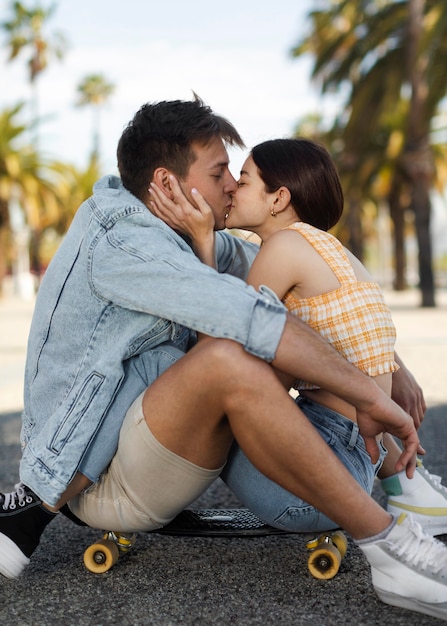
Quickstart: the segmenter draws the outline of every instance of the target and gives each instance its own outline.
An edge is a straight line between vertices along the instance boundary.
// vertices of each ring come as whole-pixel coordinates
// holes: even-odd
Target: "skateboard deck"
[[[298,534],[291,531],[281,530],[268,525],[247,509],[188,509],[183,511],[165,527],[147,532],[154,534],[200,537],[257,537],[271,535],[289,535]],[[338,530],[333,532],[320,534],[305,545],[310,552],[308,559],[308,569],[314,578],[327,579],[333,578],[339,570],[341,561],[347,551],[347,540],[342,531]],[[84,564],[88,571],[99,574],[106,572],[112,568],[120,556],[128,552],[135,543],[136,534],[106,531],[101,539],[88,547],[84,553]]]
[[[174,520],[164,527],[150,532],[169,535],[190,536],[204,536],[239,537],[290,534],[286,531],[275,528],[265,523],[247,509],[187,509],[180,513]]]

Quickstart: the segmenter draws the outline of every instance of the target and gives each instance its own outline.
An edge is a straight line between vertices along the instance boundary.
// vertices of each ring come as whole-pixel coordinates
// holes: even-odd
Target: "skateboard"
[[[178,536],[223,537],[255,537],[271,535],[280,535],[295,534],[290,531],[275,528],[265,523],[247,509],[187,509],[181,513],[165,527],[151,531],[151,533]],[[329,579],[335,576],[347,549],[347,538],[341,530],[322,534],[305,544],[310,552],[308,560],[308,569],[315,578]],[[88,571],[98,574],[106,572],[114,566],[120,556],[126,554],[134,545],[136,537],[134,533],[125,533],[106,531],[101,539],[88,547],[83,554],[84,565]]]

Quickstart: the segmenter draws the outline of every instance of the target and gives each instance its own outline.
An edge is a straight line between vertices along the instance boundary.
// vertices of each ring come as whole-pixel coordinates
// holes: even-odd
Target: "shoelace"
[[[406,521],[406,527],[407,531],[406,535],[399,540],[399,543],[392,543],[391,548],[400,557],[405,556],[405,561],[411,564],[418,565],[425,571],[428,567],[435,573],[439,573],[445,566],[447,569],[447,549],[443,543],[425,534],[421,526],[410,517]]]
[[[4,500],[2,506],[3,510],[15,510],[17,506],[22,507],[32,502],[33,500],[32,496],[26,493],[25,486],[22,482],[15,485],[15,490],[9,493],[4,494]]]
[[[441,483],[442,477],[434,474],[432,474],[422,466],[422,467],[419,468],[425,476],[429,482],[432,482],[435,486],[436,488],[441,489],[443,493],[447,496],[447,488],[443,485]]]

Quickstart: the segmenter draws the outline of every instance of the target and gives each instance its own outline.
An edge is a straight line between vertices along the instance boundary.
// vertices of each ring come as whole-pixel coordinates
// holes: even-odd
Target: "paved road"
[[[119,562],[112,571],[99,577],[88,573],[82,565],[82,550],[98,537],[96,531],[76,527],[60,516],[47,530],[29,568],[18,581],[0,580],[0,623],[6,625],[60,626],[141,625],[179,626],[238,625],[330,626],[435,625],[438,621],[384,605],[376,597],[371,586],[369,569],[361,553],[351,542],[339,574],[332,581],[317,581],[308,574],[306,567],[305,536],[240,539],[180,538],[141,534],[133,551]],[[439,307],[434,310],[419,309],[417,293],[387,294],[398,330],[398,352],[423,386],[430,407],[422,429],[422,438],[427,451],[426,465],[430,471],[447,477],[447,459],[445,453],[447,406],[446,364],[447,360],[447,293],[438,294]],[[17,469],[20,456],[19,437],[23,366],[26,340],[32,311],[32,302],[8,298],[0,302],[0,486],[4,489],[12,488],[17,479]],[[229,507],[239,504],[219,480],[198,502],[205,506]],[[383,496],[378,485],[373,495],[382,503]]]

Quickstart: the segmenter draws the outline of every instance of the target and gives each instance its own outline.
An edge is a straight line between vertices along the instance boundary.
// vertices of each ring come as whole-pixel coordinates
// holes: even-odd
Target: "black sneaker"
[[[64,504],[60,509],[59,512],[69,519],[77,525],[86,527],[88,525],[75,515],[70,509],[68,504]]]
[[[47,525],[57,514],[50,511],[43,506],[41,499],[22,483],[18,483],[12,493],[0,494],[0,573],[9,578],[17,578],[29,562],[31,555],[38,546],[42,532]]]

